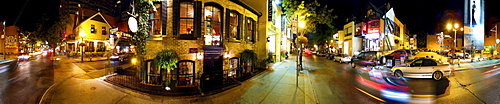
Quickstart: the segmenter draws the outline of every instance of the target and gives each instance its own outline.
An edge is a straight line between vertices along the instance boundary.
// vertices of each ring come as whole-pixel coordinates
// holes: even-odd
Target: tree
[[[68,14],[61,14],[56,17],[49,17],[46,15],[41,18],[37,24],[38,26],[37,30],[33,33],[33,37],[30,37],[30,39],[35,39],[33,40],[38,41],[47,42],[51,49],[55,50],[54,46],[55,47],[59,45],[63,42],[63,36],[66,35],[66,31],[67,25],[72,25],[73,21],[69,16]],[[32,43],[35,41],[31,41]]]
[[[336,32],[335,24],[334,19],[338,18],[333,12],[334,9],[329,8],[327,5],[322,5],[315,0],[283,0],[282,3],[285,11],[284,13],[289,20],[290,21],[296,21],[298,17],[299,22],[300,21],[304,21],[307,25],[304,29],[300,29],[300,32],[307,33],[314,33],[314,34],[311,38],[310,45],[317,44],[324,44],[324,42],[331,39],[330,37]]]

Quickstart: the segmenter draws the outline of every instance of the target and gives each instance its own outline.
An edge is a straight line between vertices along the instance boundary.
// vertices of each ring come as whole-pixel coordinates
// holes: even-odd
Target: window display
[[[194,81],[193,82],[194,70],[194,62],[190,61],[179,62],[178,75],[179,77],[178,86],[183,86],[192,85]]]
[[[221,34],[221,21],[220,19],[221,13],[220,9],[213,6],[206,6],[205,9],[205,36],[204,34],[205,40],[205,45],[210,45],[219,46],[220,44]]]

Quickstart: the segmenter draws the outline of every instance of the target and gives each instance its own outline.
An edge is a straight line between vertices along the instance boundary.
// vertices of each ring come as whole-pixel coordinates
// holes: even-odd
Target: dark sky
[[[415,34],[421,32],[425,32],[431,34],[441,30],[436,30],[436,24],[440,22],[441,16],[445,10],[458,10],[463,11],[464,5],[464,0],[322,0],[326,1],[330,8],[330,5],[334,7],[336,11],[340,13],[339,15],[341,22],[345,22],[345,18],[349,18],[353,15],[359,16],[361,11],[364,10],[367,2],[371,2],[376,5],[377,4],[382,4],[385,2],[389,1],[394,9],[396,16],[402,23],[406,25],[411,34]],[[485,19],[492,16],[500,16],[500,10],[497,9],[496,4],[500,4],[500,1],[496,0],[485,0]],[[337,23],[338,26],[341,26],[346,23]]]
[[[6,20],[7,26],[15,25],[21,28],[26,30],[33,31],[36,29],[36,24],[39,18],[43,16],[44,14],[51,15],[57,15],[60,2],[60,0],[3,0],[1,1],[0,2],[0,9],[2,10],[0,13],[0,17]],[[27,3],[27,5],[24,4]]]
[[[443,13],[444,10],[449,9],[463,9],[463,0],[322,0],[331,7],[335,8],[335,12],[340,14],[338,26],[342,26],[346,20],[346,18],[351,17],[354,15],[359,15],[360,13],[365,7],[368,1],[378,4],[389,1],[394,8],[396,16],[400,21],[404,23],[412,34],[414,34],[420,31],[424,31],[428,33],[434,33],[436,22],[440,19],[439,15]],[[0,3],[0,17],[6,19],[8,26],[13,25],[17,18],[16,26],[31,31],[35,30],[36,26],[36,23],[40,17],[45,14],[52,15],[57,14],[60,0],[3,0]],[[485,0],[486,4],[486,16],[498,16],[500,12],[495,5],[500,3],[498,0]],[[21,11],[26,1],[28,2],[22,13]]]

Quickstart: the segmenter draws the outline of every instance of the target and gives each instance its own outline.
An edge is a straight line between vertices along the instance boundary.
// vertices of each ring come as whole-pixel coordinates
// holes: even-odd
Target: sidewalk
[[[296,67],[295,58],[291,58],[283,62],[278,62],[273,65],[271,70],[267,70],[256,76],[241,83],[241,85],[209,96],[193,96],[181,97],[159,96],[147,94],[113,85],[104,81],[103,81],[106,70],[93,71],[86,74],[73,77],[59,82],[51,86],[44,95],[39,102],[45,104],[50,103],[107,103],[146,103],[150,104],[159,103],[189,103],[196,104],[219,103],[302,103],[309,104],[317,102],[314,89],[311,85],[310,77],[308,75],[307,71],[302,71],[299,77],[296,77]],[[298,85],[296,85],[296,78],[298,78]]]

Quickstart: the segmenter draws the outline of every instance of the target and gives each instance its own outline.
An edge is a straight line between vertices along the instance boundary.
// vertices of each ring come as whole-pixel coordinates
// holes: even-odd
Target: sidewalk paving
[[[86,74],[73,77],[67,79],[56,83],[49,88],[40,101],[41,104],[58,103],[129,103],[153,104],[168,103],[179,103],[202,104],[225,103],[243,103],[247,104],[260,103],[289,103],[312,104],[318,103],[318,97],[316,97],[316,90],[312,84],[311,77],[307,71],[301,71],[299,76],[297,78],[295,57],[291,57],[283,62],[277,62],[269,69],[243,82],[239,85],[214,94],[199,96],[161,96],[149,94],[115,85],[104,81],[106,77],[113,75],[114,71],[106,70],[99,70],[87,72]],[[500,60],[494,60],[488,60],[472,63],[461,63],[461,65],[453,65],[456,71],[472,69],[499,64]],[[73,59],[76,63],[81,60]]]
[[[313,94],[314,90],[311,85],[310,80],[306,70],[299,77],[298,85],[296,85],[296,67],[294,58],[291,58],[283,62],[276,63],[272,66],[272,70],[267,70],[254,77],[243,82],[238,86],[221,92],[206,96],[160,96],[148,94],[113,85],[104,81],[105,70],[92,71],[84,75],[76,76],[59,82],[51,86],[44,95],[40,103],[46,104],[51,103],[124,103],[146,103],[150,104],[159,103],[191,103],[195,104],[226,103],[303,103],[307,104],[316,103],[316,99]]]

